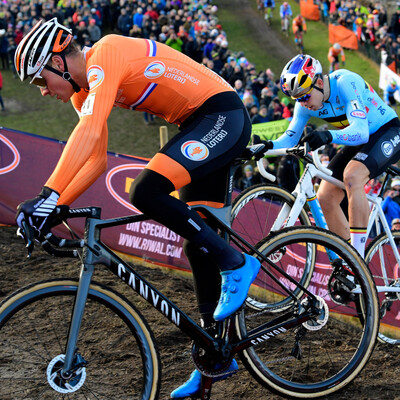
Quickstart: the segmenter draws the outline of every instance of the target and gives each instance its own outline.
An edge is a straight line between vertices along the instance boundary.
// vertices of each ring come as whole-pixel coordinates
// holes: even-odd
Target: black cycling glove
[[[314,130],[303,137],[301,141],[303,143],[308,142],[309,145],[311,150],[315,150],[321,147],[326,144],[331,143],[332,139],[333,139],[332,134],[328,131],[320,131]]]
[[[27,200],[18,205],[16,219],[17,225],[22,229],[24,222],[29,228],[33,228],[35,232],[35,237],[40,236],[49,216],[55,209],[59,198],[59,194],[53,190],[47,187],[43,187],[43,188],[39,195],[33,199]]]

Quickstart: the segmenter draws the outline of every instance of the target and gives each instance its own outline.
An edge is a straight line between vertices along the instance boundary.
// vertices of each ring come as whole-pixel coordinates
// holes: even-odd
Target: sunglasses
[[[41,74],[44,68],[45,69],[46,68],[46,64],[47,64],[51,56],[51,52],[47,57],[42,65],[33,77],[30,83],[40,88],[47,88],[47,84],[45,78],[42,77]]]
[[[304,102],[305,102],[310,99],[311,95],[312,94],[306,94],[298,98],[296,98],[296,101],[301,103]]]
[[[298,102],[305,102],[310,99],[312,90],[313,90],[314,86],[315,85],[311,85],[311,86],[308,92],[307,92],[303,95],[297,98],[293,97],[292,98]]]

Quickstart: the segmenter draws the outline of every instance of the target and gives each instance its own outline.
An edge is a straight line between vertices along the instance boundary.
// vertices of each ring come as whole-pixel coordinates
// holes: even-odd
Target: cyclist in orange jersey
[[[29,78],[31,84],[38,85],[43,96],[49,95],[65,102],[71,100],[80,117],[79,121],[71,135],[56,167],[38,196],[19,204],[16,219],[20,228],[24,221],[40,240],[46,228],[47,217],[55,211],[56,205],[68,205],[87,189],[105,170],[107,158],[107,119],[114,106],[151,113],[179,126],[180,130],[154,157],[133,183],[130,192],[130,200],[142,212],[185,238],[184,249],[192,268],[202,325],[213,332],[216,324],[239,309],[245,300],[248,290],[260,267],[257,259],[243,254],[227,244],[189,205],[195,203],[206,203],[219,207],[223,204],[230,162],[243,152],[250,138],[251,124],[246,108],[234,90],[217,74],[181,53],[155,41],[112,35],[105,36],[91,48],[80,50],[74,42],[70,30],[59,24],[55,18],[47,22],[41,21],[22,39],[15,53],[15,66],[21,80]],[[171,394],[174,399],[196,395],[200,392],[201,375],[196,369],[188,381]],[[223,378],[229,376],[239,368],[234,359]],[[181,200],[171,197],[170,193],[181,188]]]

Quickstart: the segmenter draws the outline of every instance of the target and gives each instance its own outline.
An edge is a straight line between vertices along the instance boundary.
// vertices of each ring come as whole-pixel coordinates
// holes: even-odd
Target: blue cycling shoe
[[[245,254],[245,264],[241,267],[234,270],[222,271],[221,274],[222,279],[221,288],[221,293],[219,302],[214,312],[213,316],[216,321],[220,321],[226,318],[238,310],[247,298],[248,291],[252,283],[255,279],[261,266],[260,262],[254,257]]]
[[[200,395],[201,385],[201,379],[202,375],[196,368],[192,373],[188,381],[187,381],[182,385],[173,391],[170,395],[171,398],[182,398]],[[213,379],[213,383],[219,381],[226,379],[230,377],[238,371],[238,365],[235,359],[233,359],[229,367],[224,375],[217,377]]]

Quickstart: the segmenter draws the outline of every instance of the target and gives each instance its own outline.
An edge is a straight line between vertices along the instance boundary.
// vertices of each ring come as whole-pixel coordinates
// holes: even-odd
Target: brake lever
[[[17,228],[17,235],[18,237],[22,237],[25,242],[25,246],[27,249],[28,253],[27,258],[30,258],[32,254],[34,247],[34,233],[33,228],[28,225],[25,221],[21,222],[22,227]]]

